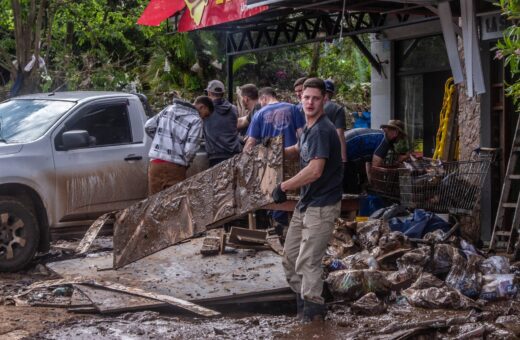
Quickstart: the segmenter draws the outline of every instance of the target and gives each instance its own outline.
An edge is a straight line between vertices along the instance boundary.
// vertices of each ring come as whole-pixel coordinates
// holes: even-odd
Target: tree
[[[506,93],[511,96],[518,110],[520,111],[520,82],[518,81],[520,76],[520,28],[517,23],[520,21],[520,0],[500,0],[499,4],[503,13],[512,23],[503,33],[503,39],[498,41],[497,46],[496,58],[500,59],[504,59],[504,65],[509,66],[512,78],[514,82],[506,87]]]

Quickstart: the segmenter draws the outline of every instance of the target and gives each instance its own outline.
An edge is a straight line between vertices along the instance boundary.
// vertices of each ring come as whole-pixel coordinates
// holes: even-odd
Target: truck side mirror
[[[71,130],[63,133],[62,136],[62,141],[64,149],[67,150],[79,148],[86,147],[90,146],[90,137],[89,133],[85,130]]]

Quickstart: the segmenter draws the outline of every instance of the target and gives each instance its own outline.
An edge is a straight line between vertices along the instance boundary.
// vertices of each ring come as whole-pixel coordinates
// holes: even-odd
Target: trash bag
[[[378,210],[371,214],[369,218],[370,220],[377,219],[384,219],[382,220],[387,221],[391,218],[401,216],[405,216],[409,215],[409,214],[408,210],[404,207],[396,203],[395,203],[388,207],[382,208]]]
[[[420,209],[416,209],[411,217],[403,221],[397,218],[393,218],[388,221],[388,225],[392,231],[399,231],[411,238],[422,238],[426,234],[435,230],[439,229],[445,232],[449,231],[451,227],[449,223],[445,222],[443,219],[431,212]]]
[[[480,294],[482,283],[482,275],[479,271],[479,268],[482,261],[482,257],[475,255],[471,255],[466,258],[463,254],[457,252],[453,257],[451,269],[445,281],[446,285],[459,291],[466,296],[473,298],[477,298]]]
[[[489,275],[483,275],[483,284],[480,296],[480,298],[486,300],[490,301],[502,299],[509,299],[515,297],[518,291],[519,286],[514,274],[493,274]]]
[[[390,232],[390,231],[386,225],[382,220],[372,220],[362,223],[358,223],[357,228],[357,237],[360,244],[364,249],[371,250],[377,246],[381,235],[383,235]]]
[[[414,249],[406,253],[402,256],[396,261],[398,270],[406,270],[410,268],[414,268],[416,267],[423,268],[430,262],[431,258],[431,250],[429,246],[425,246],[418,248]],[[415,268],[414,271],[418,271]]]
[[[365,196],[362,196],[359,201],[360,206],[359,209],[359,216],[369,216],[376,211],[384,207],[385,203],[382,198],[376,195],[369,195]]]
[[[510,264],[508,258],[501,256],[492,256],[482,262],[480,266],[480,270],[483,275],[498,274],[510,274]]]
[[[386,276],[388,281],[392,284],[392,291],[399,291],[408,288],[411,284],[415,282],[417,278],[422,272],[422,268],[418,267],[411,267],[409,268],[391,272]]]
[[[436,309],[440,308],[463,309],[473,308],[478,307],[476,303],[456,290],[446,287],[429,287],[424,289],[414,289],[410,288],[403,291],[402,294],[407,300],[409,304],[415,307],[430,308]]]
[[[448,244],[436,244],[434,247],[434,252],[431,264],[431,269],[430,267],[431,272],[435,275],[448,273],[450,271],[452,264],[454,255],[460,250]]]
[[[384,302],[377,297],[375,293],[371,292],[362,297],[352,304],[351,308],[352,312],[357,314],[368,315],[377,315],[386,312],[387,308]]]
[[[440,288],[446,285],[445,284],[442,280],[429,273],[423,272],[418,278],[410,287],[411,289],[418,290],[424,289],[432,287]]]
[[[350,300],[355,300],[364,295],[371,292],[380,295],[385,295],[389,293],[393,285],[386,279],[385,272],[374,270],[339,270],[329,274],[325,281],[328,285],[329,289],[334,296]]]
[[[356,269],[379,269],[376,259],[366,250],[360,252],[346,257],[342,260],[345,265],[345,269],[355,270]]]
[[[385,234],[380,237],[378,245],[382,252],[385,253],[401,248],[409,248],[410,246],[408,239],[402,232],[394,231],[387,234]]]

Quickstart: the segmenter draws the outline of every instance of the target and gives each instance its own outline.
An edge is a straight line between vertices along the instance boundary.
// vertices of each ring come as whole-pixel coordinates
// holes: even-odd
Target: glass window
[[[0,142],[9,143],[26,143],[31,142],[39,138],[66,112],[76,104],[76,102],[51,100],[35,100],[15,99],[0,104]]]
[[[430,70],[444,69],[449,68],[449,62],[443,38],[440,34],[436,36],[433,36],[415,39],[400,41],[397,50],[397,57],[398,73],[403,72],[424,72]]]
[[[132,139],[128,114],[127,105],[121,104],[100,108],[96,108],[86,114],[70,127],[66,130],[86,130],[92,138],[92,147],[131,143]]]

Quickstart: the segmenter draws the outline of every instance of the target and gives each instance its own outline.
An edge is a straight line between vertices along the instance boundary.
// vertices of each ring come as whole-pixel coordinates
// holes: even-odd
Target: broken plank
[[[208,229],[222,225],[226,221],[258,209],[272,202],[271,192],[282,179],[283,163],[282,159],[283,145],[281,138],[275,138],[268,147],[257,144],[250,153],[241,153],[205,171],[191,177],[118,213],[114,225],[114,268],[119,268],[193,236]]]
[[[89,228],[76,249],[76,254],[82,254],[86,253],[99,233],[102,228],[108,221],[114,221],[115,212],[111,212],[103,215],[96,220]]]
[[[82,292],[78,287],[78,285],[73,285],[74,289],[74,291],[71,297],[69,308],[77,308],[88,307],[92,307],[93,305],[92,301],[86,296]]]
[[[236,227],[231,227],[228,241],[231,243],[237,243],[246,242],[256,244],[266,244],[267,232],[265,231],[248,229]]]
[[[210,316],[217,316],[221,314],[216,311],[194,304],[194,303],[167,295],[155,293],[148,291],[135,287],[126,286],[118,283],[112,282],[93,280],[89,280],[86,284],[102,287],[109,289],[156,300],[167,303],[174,306],[190,311],[197,314],[209,317]]]
[[[64,279],[50,280],[28,286],[30,290],[22,294],[26,295],[30,291],[37,288],[48,287],[69,284],[86,284],[98,286],[113,290],[125,292],[131,294],[145,297],[168,303],[177,307],[205,316],[213,316],[220,315],[220,313],[207,308],[202,307],[188,301],[167,295],[154,293],[140,289],[136,287],[130,287],[118,283],[92,279],[84,278],[76,278],[72,279]]]
[[[269,245],[274,252],[281,256],[283,255],[283,247],[282,245],[279,237],[268,237],[267,240],[268,245]]]
[[[83,293],[91,302],[100,313],[111,313],[132,311],[157,308],[162,307],[169,306],[169,303],[160,302],[156,300],[116,291],[106,289],[94,286],[84,285],[76,285],[77,289]]]

